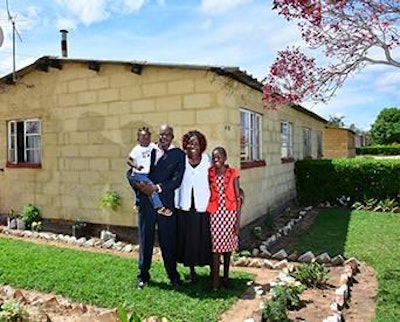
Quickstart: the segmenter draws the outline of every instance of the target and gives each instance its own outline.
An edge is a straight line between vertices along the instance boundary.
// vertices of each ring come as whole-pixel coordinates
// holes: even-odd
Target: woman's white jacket
[[[208,176],[208,170],[211,165],[210,157],[205,153],[202,154],[201,162],[194,168],[190,165],[188,157],[186,155],[186,163],[185,170],[182,182],[180,188],[176,190],[175,198],[175,202],[176,208],[188,211],[191,206],[191,194],[193,189],[194,199],[194,206],[197,212],[205,212],[207,207],[210,195],[209,183]]]

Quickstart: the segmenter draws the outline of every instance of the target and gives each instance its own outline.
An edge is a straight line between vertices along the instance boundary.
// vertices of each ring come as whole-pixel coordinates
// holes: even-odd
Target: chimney
[[[68,31],[64,29],[62,29],[61,31],[60,29],[61,37],[61,53],[62,57],[68,57],[67,40],[67,35]]]

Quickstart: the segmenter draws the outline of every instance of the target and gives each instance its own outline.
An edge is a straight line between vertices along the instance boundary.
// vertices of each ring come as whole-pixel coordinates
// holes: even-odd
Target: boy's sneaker
[[[165,207],[162,207],[157,209],[157,213],[164,216],[171,216],[173,214],[172,210],[169,209]]]

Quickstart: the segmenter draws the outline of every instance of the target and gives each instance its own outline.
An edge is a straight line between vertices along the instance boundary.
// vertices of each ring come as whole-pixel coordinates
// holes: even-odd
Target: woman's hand
[[[235,225],[235,233],[238,237],[239,236],[240,230],[240,217],[241,213],[239,209],[237,212],[237,215]]]

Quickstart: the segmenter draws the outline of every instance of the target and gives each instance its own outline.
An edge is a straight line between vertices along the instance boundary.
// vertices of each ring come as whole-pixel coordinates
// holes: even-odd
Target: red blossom
[[[264,86],[264,105],[279,106],[290,100],[294,103],[299,103],[303,100],[309,98],[320,100],[326,100],[333,96],[351,73],[359,71],[369,64],[383,64],[400,68],[400,62],[392,52],[400,47],[400,1],[396,0],[273,0],[273,9],[289,21],[297,21],[302,37],[312,49],[317,48],[322,49],[326,56],[333,58],[335,63],[328,67],[316,68],[314,59],[307,57],[296,49],[287,49],[280,52],[271,67]],[[374,52],[374,56],[370,56],[370,52]],[[379,49],[373,51],[374,47]]]

